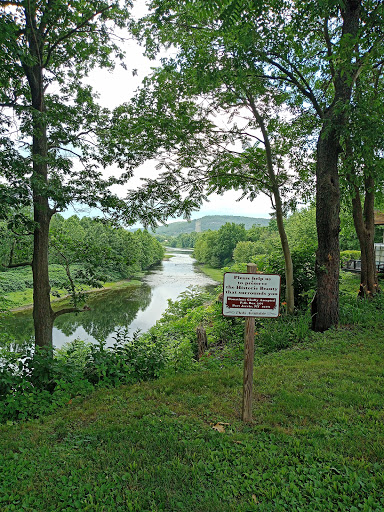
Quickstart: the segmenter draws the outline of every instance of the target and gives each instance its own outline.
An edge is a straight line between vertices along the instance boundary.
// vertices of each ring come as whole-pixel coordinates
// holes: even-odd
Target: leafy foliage
[[[237,244],[233,252],[233,259],[236,263],[239,262],[254,262],[254,258],[259,254],[264,252],[265,248],[261,249],[256,242],[248,241],[241,241],[237,243]]]
[[[165,240],[166,245],[171,247],[184,248],[193,248],[199,235],[197,232],[193,232],[189,233],[180,233],[178,236],[169,238],[167,239],[165,235],[157,235],[156,238],[161,237]]]
[[[97,66],[112,68],[123,57],[121,49],[112,36],[112,26],[124,27],[129,15],[130,3],[86,2],[73,2],[71,11],[55,3],[21,4],[15,10],[6,3],[1,5],[0,20],[3,36],[0,42],[1,68],[1,104],[13,109],[16,115],[20,134],[25,140],[27,156],[21,145],[8,136],[1,139],[0,150],[2,161],[2,173],[9,185],[8,192],[12,192],[13,202],[16,206],[31,199],[31,188],[50,198],[56,209],[62,210],[72,200],[96,204],[100,199],[107,208],[117,204],[108,189],[109,181],[104,178],[95,165],[98,150],[91,140],[100,125],[106,122],[106,111],[97,104],[91,87],[83,83],[83,79],[91,69]],[[49,164],[50,186],[44,190],[43,184],[31,179],[31,168],[35,149],[30,146],[28,139],[37,123],[43,122],[47,126],[50,150],[48,155],[41,154],[41,163]],[[32,99],[39,85],[32,78],[35,64],[43,70],[44,92],[44,102],[37,107]],[[6,127],[12,118],[5,113],[1,118],[1,125]],[[74,165],[74,157],[80,161],[81,165]],[[37,108],[42,109],[40,117],[36,113]]]
[[[216,232],[209,231],[201,235],[197,240],[195,244],[194,255],[199,262],[208,263],[215,268],[220,268],[232,260],[233,251],[239,241],[246,239],[246,231],[243,225],[238,225],[234,223],[226,223]]]
[[[160,339],[156,344],[140,338],[135,334],[131,340],[124,330],[116,335],[116,343],[111,347],[106,347],[102,342],[98,345],[86,344],[77,340],[61,349],[55,357],[47,350],[29,350],[23,354],[2,350],[0,354],[0,422],[26,419],[48,414],[68,403],[73,397],[88,395],[98,386],[115,386],[150,379],[158,376],[167,362],[167,353]]]
[[[345,268],[348,261],[352,259],[359,260],[361,256],[361,252],[357,250],[346,250],[340,252],[340,263],[342,268]]]
[[[123,330],[115,335],[116,341],[112,347],[105,347],[103,343],[89,346],[89,353],[84,368],[84,376],[94,385],[99,384],[106,386],[117,386],[123,384],[131,383],[158,377],[167,362],[167,354],[165,344],[155,339],[143,339],[136,333],[130,338],[126,330]]]
[[[59,215],[55,215],[51,223],[50,235],[49,274],[50,284],[56,296],[64,291],[72,296],[76,303],[84,298],[83,293],[84,285],[96,288],[101,286],[103,282],[125,279],[160,262],[164,254],[164,248],[147,231],[137,230],[134,234],[122,228],[90,218],[84,217],[80,220],[76,215],[66,219]],[[0,293],[6,293],[25,290],[33,287],[33,278],[30,266],[24,266],[16,268],[3,268],[0,272]],[[15,262],[19,261],[24,256],[15,248],[13,255]]]

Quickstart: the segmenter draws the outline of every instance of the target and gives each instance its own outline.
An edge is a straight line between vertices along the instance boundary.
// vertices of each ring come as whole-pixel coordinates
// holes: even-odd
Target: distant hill
[[[223,225],[228,222],[230,223],[243,224],[246,229],[250,229],[253,225],[264,226],[268,226],[270,219],[236,216],[213,215],[211,216],[205,216],[199,219],[191,220],[190,222],[186,221],[173,222],[166,226],[157,227],[154,233],[171,236],[176,236],[182,233],[188,233],[196,231],[201,232],[211,230],[216,231]]]

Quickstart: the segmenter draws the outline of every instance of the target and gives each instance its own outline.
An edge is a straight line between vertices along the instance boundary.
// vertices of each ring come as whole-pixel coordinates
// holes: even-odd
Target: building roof
[[[375,210],[374,215],[374,224],[377,225],[384,225],[384,213],[383,211]]]

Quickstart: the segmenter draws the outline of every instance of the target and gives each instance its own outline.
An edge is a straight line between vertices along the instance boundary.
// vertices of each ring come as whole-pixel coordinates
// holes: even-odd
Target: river
[[[114,336],[119,329],[127,327],[130,335],[139,330],[144,332],[154,325],[164,312],[168,304],[168,299],[174,300],[190,286],[213,287],[218,284],[198,270],[195,261],[191,256],[190,251],[172,249],[166,251],[173,256],[154,268],[143,277],[141,285],[117,290],[102,290],[98,292],[89,294],[86,301],[91,310],[80,313],[65,314],[56,319],[53,330],[53,344],[57,349],[65,343],[77,338],[93,343],[105,340],[107,345],[112,345],[114,341]],[[25,343],[33,337],[32,315],[30,311],[15,313],[4,321],[6,330],[19,342]]]

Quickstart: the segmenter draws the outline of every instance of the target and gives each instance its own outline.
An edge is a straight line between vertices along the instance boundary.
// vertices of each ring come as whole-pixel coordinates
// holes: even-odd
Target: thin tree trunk
[[[284,219],[282,205],[278,186],[277,189],[274,193],[276,217],[279,235],[284,256],[285,263],[286,285],[286,293],[287,313],[292,315],[294,312],[294,279],[293,264],[289,245],[284,226]]]
[[[265,125],[263,117],[260,114],[253,99],[249,95],[248,98],[249,103],[256,120],[260,127],[262,133],[266,151],[267,171],[275,204],[276,219],[281,245],[283,252],[285,264],[286,297],[287,313],[292,315],[294,312],[294,281],[293,264],[289,245],[284,226],[284,216],[282,202],[278,185],[274,170],[272,151],[267,129]]]
[[[355,186],[355,195],[352,200],[352,206],[353,218],[356,232],[359,240],[361,252],[361,271],[359,297],[372,297],[378,292],[378,283],[376,267],[374,244],[374,179],[368,176],[365,181],[365,188],[364,211],[362,210],[360,192],[357,186]]]
[[[359,240],[361,255],[361,267],[359,297],[372,297],[379,291],[377,274],[376,269],[376,260],[374,244],[374,234],[375,230],[374,219],[375,185],[375,180],[371,168],[368,176],[367,167],[363,166],[364,180],[364,207],[362,207],[362,200],[359,187],[356,184],[356,171],[353,161],[353,148],[351,143],[347,138],[346,147],[348,152],[347,157],[352,164],[349,168],[349,179],[354,189],[354,195],[352,199],[352,210],[355,229]],[[383,66],[381,66],[374,72],[373,95],[371,101],[370,108],[374,108],[374,100],[377,100],[379,92],[379,82],[382,72]],[[359,101],[363,96],[364,84],[359,80],[356,81],[356,94]],[[372,146],[368,161],[374,162],[374,150]]]

